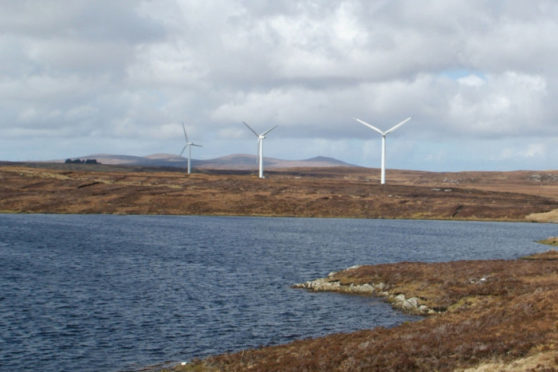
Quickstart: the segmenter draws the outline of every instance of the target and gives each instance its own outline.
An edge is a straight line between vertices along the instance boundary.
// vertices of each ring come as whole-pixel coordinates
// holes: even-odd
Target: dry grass
[[[337,334],[321,338],[297,341],[289,344],[211,357],[193,364],[188,368],[212,368],[227,371],[341,371],[398,370],[446,371],[473,368],[477,370],[523,370],[550,371],[558,365],[555,351],[558,344],[558,303],[554,300],[558,294],[558,264],[540,255],[527,260],[464,261],[444,263],[405,263],[368,266],[340,272],[328,279],[345,283],[386,283],[389,293],[403,293],[407,297],[416,296],[445,312],[415,322],[403,324],[391,329],[380,328],[347,334]]]
[[[16,213],[103,213],[126,214],[188,214],[323,217],[402,218],[522,221],[534,213],[543,213],[558,209],[558,200],[525,192],[525,187],[518,187],[519,192],[486,191],[446,176],[437,187],[434,183],[439,174],[420,172],[401,172],[393,174],[393,184],[382,186],[370,180],[369,170],[347,168],[321,169],[271,173],[267,179],[261,180],[250,174],[194,174],[188,177],[178,172],[124,171],[119,168],[113,171],[101,170],[33,168],[13,166],[0,166],[0,210]]]
[[[554,209],[554,210],[548,212],[536,213],[529,214],[526,218],[528,220],[536,222],[547,222],[558,223],[558,209]]]
[[[553,246],[558,246],[558,237],[549,237],[549,238],[542,240],[539,241],[539,243],[548,245]]]
[[[554,371],[558,370],[558,351],[548,351],[546,352],[541,352],[529,357],[518,359],[510,363],[508,363],[501,361],[494,361],[481,364],[475,367],[465,369],[461,372],[491,372],[495,371],[516,372],[522,372],[526,371],[537,372]]]

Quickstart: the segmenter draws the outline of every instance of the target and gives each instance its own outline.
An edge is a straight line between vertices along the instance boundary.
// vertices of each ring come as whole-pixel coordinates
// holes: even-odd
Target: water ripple
[[[136,370],[142,366],[291,341],[297,339],[379,326],[388,327],[413,318],[394,311],[379,299],[327,293],[316,294],[290,289],[291,284],[327,275],[331,271],[358,264],[404,261],[440,261],[461,259],[510,258],[544,249],[532,241],[554,234],[555,225],[425,221],[204,217],[0,215],[0,370],[85,371]]]

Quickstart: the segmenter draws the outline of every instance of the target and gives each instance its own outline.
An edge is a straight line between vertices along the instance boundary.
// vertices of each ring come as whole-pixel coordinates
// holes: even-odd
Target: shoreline
[[[81,215],[85,216],[90,215],[132,216],[153,216],[186,217],[219,217],[258,218],[289,218],[312,219],[316,218],[321,219],[351,219],[374,220],[431,221],[454,222],[492,222],[511,223],[558,224],[558,220],[553,219],[549,220],[540,219],[536,220],[527,219],[487,218],[479,218],[475,217],[467,218],[456,218],[434,217],[423,216],[415,217],[367,217],[347,215],[348,216],[312,216],[283,214],[245,214],[223,213],[188,214],[174,213],[131,213],[109,212],[86,212],[82,213],[78,212],[36,211],[0,210],[0,215],[58,215],[62,216]]]
[[[490,219],[468,218],[437,218],[419,217],[415,218],[409,217],[366,217],[344,216],[312,216],[265,214],[230,214],[226,213],[220,214],[176,214],[154,213],[150,214],[138,213],[112,213],[106,212],[82,213],[60,212],[35,212],[4,210],[0,210],[0,215],[42,215],[65,216],[120,216],[124,217],[129,216],[139,216],[152,217],[156,216],[167,217],[220,217],[243,218],[281,218],[304,219],[332,219],[381,220],[404,221],[429,221],[452,222],[509,223],[558,224],[558,221],[540,221],[520,219]]]
[[[331,273],[327,277],[293,285],[293,287],[313,291],[329,291],[381,297],[398,310],[426,316],[421,320],[403,324],[390,329],[378,328],[297,341],[287,344],[215,356],[162,370],[175,371],[253,370],[261,371],[286,370],[448,370],[471,371],[505,370],[550,370],[558,367],[558,353],[555,349],[558,339],[558,306],[554,302],[558,292],[558,250],[552,250],[512,260],[459,261],[436,263],[404,262],[388,264],[357,266]]]

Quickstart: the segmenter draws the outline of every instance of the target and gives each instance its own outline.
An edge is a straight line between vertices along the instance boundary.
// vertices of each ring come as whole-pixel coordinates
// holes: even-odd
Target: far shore
[[[289,169],[266,172],[266,179],[258,179],[255,172],[206,171],[188,176],[179,170],[160,169],[99,165],[92,166],[68,164],[0,164],[0,213],[125,214],[158,215],[213,215],[366,218],[544,222],[558,222],[558,171],[482,172],[441,173],[394,170],[388,171],[388,185],[379,185],[377,170],[350,167]]]

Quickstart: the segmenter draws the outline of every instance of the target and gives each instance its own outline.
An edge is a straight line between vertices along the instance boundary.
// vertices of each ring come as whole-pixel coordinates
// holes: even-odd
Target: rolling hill
[[[186,158],[171,154],[154,154],[146,156],[114,155],[115,154],[92,154],[71,159],[96,159],[100,164],[115,165],[126,165],[156,167],[169,167],[186,168]],[[254,155],[240,154],[231,155],[205,160],[192,159],[192,166],[195,168],[206,169],[249,170],[258,168],[257,157]],[[268,157],[264,158],[264,168],[269,169],[313,167],[351,167],[355,166],[333,158],[327,157],[319,156],[301,160],[286,160]]]

